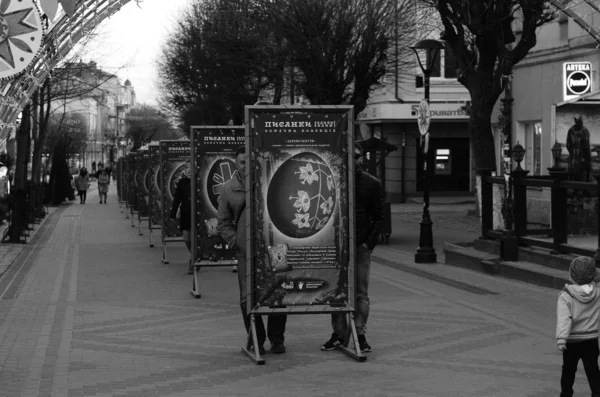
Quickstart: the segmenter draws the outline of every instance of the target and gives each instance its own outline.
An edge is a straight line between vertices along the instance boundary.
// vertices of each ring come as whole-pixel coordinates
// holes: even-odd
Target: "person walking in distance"
[[[87,194],[87,190],[89,187],[90,182],[89,179],[89,175],[86,167],[81,167],[79,174],[75,183],[80,199],[80,204],[85,204]]]
[[[110,180],[105,170],[106,169],[100,168],[98,175],[98,189],[100,201],[100,204],[104,203],[105,204],[106,204],[108,189],[109,191],[109,186]]]
[[[371,263],[371,254],[377,243],[381,232],[383,220],[383,206],[381,190],[381,185],[378,179],[361,170],[363,155],[362,148],[356,144],[355,149],[355,226],[355,274],[354,287],[356,292],[355,313],[355,323],[358,336],[358,340],[361,351],[368,352],[372,350],[366,339],[367,323],[370,306],[370,302],[368,293]],[[329,351],[344,343],[348,332],[348,326],[345,313],[333,313],[331,317],[333,332],[331,338],[323,345],[320,350]]]
[[[240,295],[240,305],[246,332],[250,331],[251,316],[247,311],[247,301],[250,291],[247,290],[246,275],[246,191],[245,183],[246,165],[245,148],[241,146],[236,151],[236,171],[230,180],[222,186],[218,200],[218,230],[221,236],[231,248],[236,250],[236,258],[239,265],[238,279]],[[271,344],[271,352],[277,354],[285,353],[284,336],[287,318],[286,314],[268,314],[267,334],[261,316],[256,316],[256,328],[259,353],[265,353],[264,344],[267,336]]]
[[[579,360],[581,360],[586,374],[592,397],[600,397],[600,370],[598,364],[598,358],[600,354],[598,339],[598,322],[600,314],[600,294],[596,267],[593,259],[589,257],[577,257],[570,263],[569,276],[574,285],[565,285],[558,298],[556,336],[558,349],[562,352],[563,361],[561,379],[561,390],[560,397],[572,397],[575,377]]]

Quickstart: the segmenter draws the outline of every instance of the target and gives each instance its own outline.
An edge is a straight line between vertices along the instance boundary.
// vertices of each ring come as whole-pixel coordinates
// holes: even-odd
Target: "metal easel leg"
[[[250,315],[251,321],[250,334],[249,332],[246,346],[242,348],[242,352],[250,358],[255,364],[260,365],[265,365],[265,360],[261,356],[259,350],[258,342],[256,332],[255,317],[254,313]],[[251,345],[253,345],[253,351],[250,350]]]
[[[367,360],[366,355],[362,354],[358,341],[358,337],[355,324],[354,319],[353,313],[348,313],[348,322],[350,329],[346,336],[344,345],[338,346],[337,348],[349,356],[360,362],[363,362]],[[352,344],[349,343],[352,342]]]
[[[167,252],[166,243],[164,240],[162,243],[162,263],[167,264],[169,264],[169,262],[167,259]]]
[[[199,266],[195,264],[193,266],[193,283],[191,293],[196,299],[201,298],[201,295],[199,291],[199,284],[198,280]]]

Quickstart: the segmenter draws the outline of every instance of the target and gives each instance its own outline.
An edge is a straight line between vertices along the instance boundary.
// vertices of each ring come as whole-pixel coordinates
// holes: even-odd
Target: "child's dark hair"
[[[245,154],[245,146],[243,145],[239,145],[241,146],[238,146],[235,153],[236,157],[241,154]]]

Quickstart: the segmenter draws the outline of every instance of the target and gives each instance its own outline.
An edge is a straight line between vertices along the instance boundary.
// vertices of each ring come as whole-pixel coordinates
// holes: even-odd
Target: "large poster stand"
[[[124,197],[123,175],[124,173],[124,158],[120,157],[117,161],[117,184],[118,202],[121,213],[125,212],[123,208],[126,204]]]
[[[130,171],[129,180],[130,180],[129,189],[130,208],[131,226],[135,228],[135,219],[139,209],[137,201],[137,189],[138,191],[137,182],[137,172],[138,174],[137,165],[137,152],[133,152],[129,154],[130,167]]]
[[[180,229],[170,224],[170,212],[173,202],[173,197],[178,181],[185,172],[185,167],[189,166],[190,156],[190,140],[160,140],[159,145],[160,171],[161,205],[161,218],[162,262],[168,265],[167,252],[167,244],[173,242],[184,242]]]
[[[137,185],[136,195],[138,206],[138,235],[143,235],[142,228],[143,221],[148,220],[149,212],[148,214],[149,198],[149,175],[150,169],[149,154],[148,150],[139,150],[137,156],[136,167],[137,171],[136,178],[137,176],[136,187]]]
[[[201,267],[229,267],[238,265],[234,251],[228,248],[225,241],[218,235],[217,226],[218,198],[221,186],[232,178],[236,171],[235,158],[235,152],[238,146],[244,145],[245,137],[245,126],[230,126],[192,126],[190,134],[191,144],[191,164],[194,176],[191,181],[192,219],[191,223],[193,276],[191,294],[196,298],[200,298],[198,275]]]
[[[256,315],[281,314],[320,314],[345,313],[349,328],[341,351],[358,361],[365,361],[366,357],[360,350],[353,316],[355,296],[354,278],[355,264],[354,195],[349,193],[354,191],[354,115],[353,106],[247,106],[245,110],[246,130],[246,187],[246,222],[247,309],[251,317],[251,324],[246,345],[241,351],[257,364],[265,363],[259,352],[255,321]]]
[[[149,240],[149,247],[154,247],[153,238],[153,230],[162,229],[161,224],[161,195],[159,179],[160,173],[160,168],[159,145],[158,144],[152,144],[148,145],[150,174],[150,182],[148,200],[148,210],[149,214],[148,218]]]
[[[124,193],[125,207],[126,219],[129,219],[132,211],[132,199],[131,195],[132,185],[132,177],[133,173],[132,168],[132,153],[128,153],[124,159],[124,166],[123,185]]]

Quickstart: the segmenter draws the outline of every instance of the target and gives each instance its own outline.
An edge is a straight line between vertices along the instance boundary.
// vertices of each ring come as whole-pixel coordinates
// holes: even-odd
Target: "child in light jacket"
[[[561,397],[572,397],[576,371],[580,358],[583,363],[584,368],[593,397],[600,397],[600,370],[598,364],[599,351],[598,336],[598,321],[600,313],[600,292],[595,264],[593,259],[588,257],[578,257],[572,261],[569,270],[569,275],[573,285],[565,285],[559,296],[557,306],[557,319],[556,336],[558,349],[562,351],[563,359],[561,382]]]

